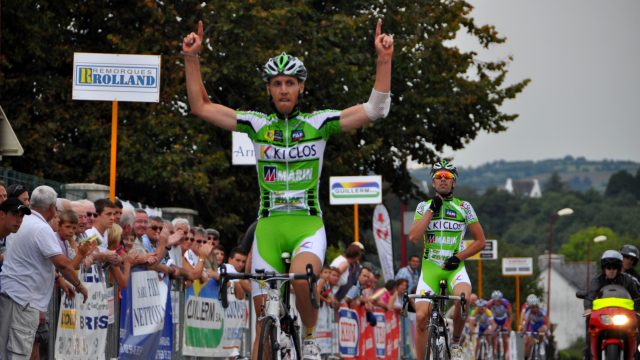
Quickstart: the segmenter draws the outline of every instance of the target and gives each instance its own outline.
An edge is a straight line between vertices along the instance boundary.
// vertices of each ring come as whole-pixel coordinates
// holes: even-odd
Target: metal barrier
[[[65,192],[63,184],[59,182],[20,172],[2,167],[0,167],[0,180],[7,186],[14,184],[19,184],[26,185],[30,191],[41,185],[47,185],[53,188],[57,192],[59,197],[65,197]]]

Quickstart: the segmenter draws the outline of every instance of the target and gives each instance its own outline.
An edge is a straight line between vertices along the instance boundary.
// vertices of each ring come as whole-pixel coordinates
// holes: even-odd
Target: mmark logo
[[[124,87],[141,88],[157,88],[158,69],[152,68],[124,67],[118,66],[76,66],[76,82],[78,85],[89,86]]]
[[[381,191],[379,183],[373,182],[338,182],[333,184],[331,190],[334,197],[339,198],[371,198],[379,196]]]
[[[277,177],[277,170],[276,166],[265,166],[267,165],[263,166],[263,180],[266,182],[275,182]]]
[[[445,216],[451,218],[455,218],[456,216],[456,212],[454,210],[448,209],[445,212]]]

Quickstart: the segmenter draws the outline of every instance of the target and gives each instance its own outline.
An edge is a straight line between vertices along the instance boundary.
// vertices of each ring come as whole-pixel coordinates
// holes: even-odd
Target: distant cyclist
[[[478,347],[481,336],[485,335],[490,336],[494,334],[497,328],[493,312],[488,307],[487,301],[483,299],[478,299],[476,302],[476,306],[470,314],[469,317],[469,325],[472,332],[477,328],[478,341],[476,344],[475,354],[478,354]]]
[[[191,33],[183,39],[182,50],[185,57],[186,84],[189,103],[193,114],[223,129],[246,133],[253,143],[255,149],[260,195],[259,217],[252,249],[251,270],[284,271],[280,253],[288,252],[292,254],[291,272],[304,273],[307,264],[312,264],[316,274],[320,272],[326,250],[326,237],[319,204],[319,182],[326,142],[331,135],[359,128],[376,120],[387,116],[390,106],[390,87],[393,38],[381,31],[381,20],[376,27],[374,43],[377,55],[375,83],[369,99],[366,103],[353,106],[344,110],[324,110],[308,113],[299,108],[299,99],[304,91],[308,74],[303,62],[296,57],[283,53],[268,60],[262,70],[262,76],[275,111],[269,114],[253,111],[239,111],[211,102],[206,92],[201,76],[198,54],[202,47],[203,27],[202,22],[198,23],[197,33]],[[303,281],[294,281],[293,286],[296,297],[296,306],[304,326],[303,359],[320,359],[320,352],[315,340],[314,332],[318,311],[311,306],[307,283]],[[258,311],[263,308],[266,291],[254,283],[252,290],[255,306]],[[257,340],[256,336],[253,354],[257,358]],[[328,76],[328,71],[317,76]]]
[[[520,326],[520,331],[524,336],[524,359],[527,360],[531,351],[531,348],[533,344],[534,336],[537,336],[541,339],[547,331],[546,311],[540,306],[540,302],[537,296],[533,295],[529,295],[527,298],[526,305]]]
[[[493,342],[495,351],[498,352],[498,336],[502,336],[505,356],[508,360],[509,356],[509,334],[511,329],[512,311],[511,303],[503,297],[503,293],[499,290],[494,290],[491,295],[491,299],[487,302],[487,307],[492,311],[497,328],[496,335]]]
[[[471,292],[471,283],[464,264],[465,259],[477,253],[484,247],[485,241],[484,233],[473,208],[469,202],[454,197],[453,193],[458,175],[456,167],[450,162],[443,160],[432,165],[430,175],[435,193],[432,199],[418,204],[414,217],[414,222],[409,233],[410,240],[416,243],[423,238],[424,248],[421,272],[416,293],[439,292],[439,280],[447,280],[448,292],[458,295],[464,293],[468,300]],[[417,298],[415,302],[416,318],[416,329],[415,348],[418,359],[423,359],[426,350],[427,338],[427,328],[431,312],[431,301]],[[460,340],[464,325],[460,312],[460,304],[456,301],[455,306],[451,353],[452,359],[462,359]],[[467,230],[469,230],[474,240],[468,248],[464,249],[462,241]]]

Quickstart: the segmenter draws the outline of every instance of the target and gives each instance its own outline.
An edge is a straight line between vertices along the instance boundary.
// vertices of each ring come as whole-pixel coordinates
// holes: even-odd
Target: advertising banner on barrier
[[[374,328],[374,332],[375,350],[377,358],[386,358],[387,354],[387,330],[385,313],[382,311],[375,311],[374,316],[376,319],[376,325]]]
[[[132,269],[128,287],[122,290],[122,295],[120,323],[120,340],[119,359],[171,359],[172,347],[172,322],[171,301],[168,295],[169,281],[168,277],[160,279],[157,272],[138,269]]]
[[[223,309],[222,305],[218,299],[219,285],[217,281],[211,280],[204,285],[199,281],[195,281],[192,287],[186,289],[185,298],[185,333],[183,347],[183,355],[203,357],[230,357],[239,355],[240,346],[242,342],[244,332],[248,327],[249,309],[247,300],[237,300],[233,291],[233,287],[229,287],[228,294],[229,305],[227,309]]]
[[[399,325],[398,314],[394,311],[385,311],[386,337],[386,359],[391,360],[395,360],[399,358],[400,329]]]
[[[345,358],[352,358],[357,356],[358,352],[360,333],[360,323],[358,313],[351,309],[344,307],[339,309],[339,355]]]
[[[333,340],[334,336],[333,327],[333,321],[334,313],[333,309],[324,304],[318,309],[318,317],[315,330],[316,330],[316,341],[321,351],[321,354],[333,354]]]
[[[87,273],[82,273],[80,277],[90,297],[83,303],[82,295],[78,294],[73,298],[68,298],[64,292],[61,301],[55,345],[55,358],[68,360],[105,359],[105,352],[109,312],[108,307],[108,294],[104,278],[95,274],[89,269]]]

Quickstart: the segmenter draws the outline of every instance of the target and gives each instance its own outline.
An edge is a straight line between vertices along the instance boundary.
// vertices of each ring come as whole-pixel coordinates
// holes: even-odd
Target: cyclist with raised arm
[[[446,280],[449,292],[457,296],[463,293],[468,300],[471,292],[471,283],[464,264],[465,259],[477,253],[484,247],[485,241],[484,233],[473,208],[470,203],[454,197],[453,192],[458,174],[456,167],[450,162],[443,160],[433,164],[430,173],[435,194],[431,200],[419,203],[414,216],[414,222],[409,233],[410,240],[417,243],[420,239],[424,239],[424,252],[422,262],[422,267],[416,294],[438,292],[440,280]],[[415,347],[418,359],[424,358],[427,341],[427,329],[431,313],[432,301],[418,298],[415,302],[416,318],[416,334]],[[460,303],[456,301],[455,306],[451,354],[453,359],[462,359],[462,349],[459,344],[464,325],[460,311]],[[464,249],[462,239],[468,229],[474,240],[468,248]]]
[[[493,345],[496,352],[498,351],[498,336],[501,336],[503,340],[503,346],[505,358],[509,359],[509,334],[511,329],[512,311],[512,307],[510,302],[504,298],[503,294],[500,290],[496,290],[491,293],[491,298],[487,303],[487,307],[492,311],[497,328],[494,338]]]
[[[305,88],[307,77],[306,67],[298,58],[284,53],[269,59],[263,68],[262,76],[275,111],[269,114],[252,111],[238,111],[210,101],[202,82],[198,54],[202,47],[203,24],[199,21],[197,33],[191,33],[183,39],[182,50],[185,57],[186,83],[189,103],[193,114],[221,128],[246,133],[254,144],[260,193],[260,205],[252,252],[251,270],[261,269],[280,272],[284,271],[280,253],[288,252],[292,253],[291,273],[305,273],[307,264],[312,264],[316,275],[320,272],[326,250],[326,237],[319,204],[318,186],[326,142],[331,135],[359,128],[376,120],[387,116],[390,106],[390,84],[393,49],[393,37],[382,33],[380,20],[378,20],[374,42],[377,55],[375,84],[368,102],[342,110],[325,110],[306,113],[299,108],[299,99]],[[304,328],[303,359],[320,359],[320,353],[314,338],[314,330],[317,318],[317,310],[312,307],[307,282],[299,280],[293,283],[297,306]],[[252,290],[256,310],[263,309],[266,291],[254,283]],[[254,344],[253,358],[257,358],[257,340]]]

